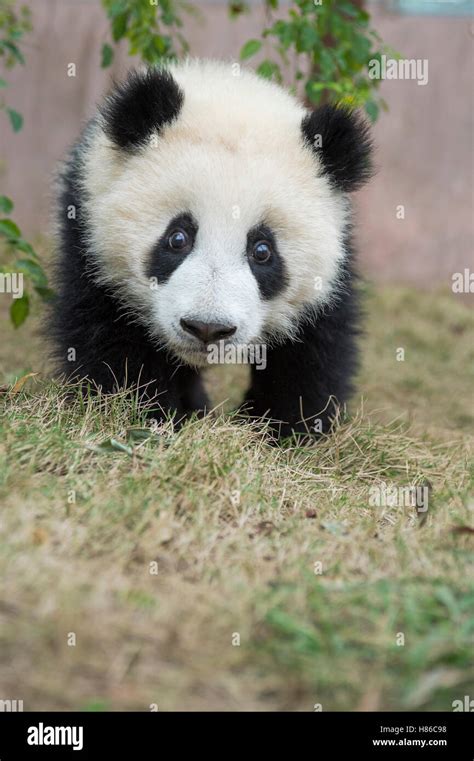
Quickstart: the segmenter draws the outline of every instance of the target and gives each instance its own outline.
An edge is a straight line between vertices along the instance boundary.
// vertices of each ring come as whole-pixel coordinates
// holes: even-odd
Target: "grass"
[[[332,436],[309,448],[271,448],[257,429],[236,422],[228,412],[188,424],[178,435],[170,427],[148,432],[132,401],[123,396],[84,403],[44,377],[32,379],[17,394],[4,388],[0,440],[0,577],[0,698],[24,699],[25,710],[149,710],[153,704],[160,710],[349,710],[452,710],[452,702],[473,690],[474,593],[471,560],[474,505],[469,461],[471,450],[474,315],[449,293],[423,293],[392,287],[366,290],[367,316],[358,396]],[[0,348],[0,377],[6,385],[27,371],[46,370],[36,334],[27,327],[16,333],[7,329]],[[429,510],[424,514],[409,505],[372,507],[369,495],[383,483],[399,487],[429,487]],[[209,381],[215,400],[237,400],[246,377],[241,368],[226,368]],[[399,348],[405,350],[405,361],[396,361]]]

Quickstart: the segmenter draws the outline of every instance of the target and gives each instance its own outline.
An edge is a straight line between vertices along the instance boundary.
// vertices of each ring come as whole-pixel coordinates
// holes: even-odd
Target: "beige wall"
[[[412,81],[386,81],[381,90],[391,109],[388,115],[383,114],[375,128],[379,174],[358,197],[360,257],[364,270],[376,279],[414,281],[422,285],[442,281],[450,282],[451,273],[472,265],[472,169],[473,103],[472,96],[472,23],[466,18],[400,17],[374,9],[374,24],[387,42],[408,57],[429,59],[429,83],[423,87]],[[12,71],[9,103],[25,116],[25,127],[17,136],[1,121],[0,156],[7,161],[1,168],[0,191],[15,198],[17,221],[29,234],[47,231],[51,204],[51,175],[57,162],[113,76],[120,76],[130,63],[123,48],[111,68],[103,72],[99,67],[101,45],[108,37],[108,25],[98,0],[33,0],[32,5],[34,30],[26,45],[27,66]],[[225,5],[202,2],[203,20],[191,22],[185,31],[193,55],[236,59],[242,41],[256,35],[264,19],[259,5],[249,15],[235,22],[228,20]],[[77,77],[67,77],[67,63],[76,63]],[[396,219],[396,206],[405,205],[405,220]]]

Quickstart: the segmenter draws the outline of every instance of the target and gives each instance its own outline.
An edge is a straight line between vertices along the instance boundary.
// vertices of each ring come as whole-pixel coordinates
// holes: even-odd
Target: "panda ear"
[[[119,147],[126,150],[132,150],[144,146],[153,132],[160,132],[165,125],[170,123],[179,115],[184,99],[184,94],[170,73],[163,69],[150,69],[142,71],[131,71],[125,81],[115,86],[106,99],[100,110],[102,117],[102,127],[110,139]]]
[[[349,192],[359,189],[371,176],[373,171],[371,158],[372,150],[372,143],[367,123],[358,113],[345,108],[325,105],[304,117],[302,124],[302,130],[305,141],[317,154],[322,166],[322,173],[327,176],[335,187],[344,192]]]

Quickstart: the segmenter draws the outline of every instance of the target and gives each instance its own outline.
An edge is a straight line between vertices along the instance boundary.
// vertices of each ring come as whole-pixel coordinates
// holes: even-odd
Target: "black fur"
[[[154,130],[159,134],[163,127],[176,119],[180,112],[185,96],[170,73],[165,70],[151,68],[144,72],[131,71],[125,82],[116,86],[112,92],[106,99],[101,111],[104,121],[104,130],[114,143],[119,147],[126,150],[133,150],[141,147],[146,143]]]
[[[351,192],[356,190],[368,180],[372,174],[371,152],[372,148],[368,125],[358,113],[345,108],[326,105],[317,109],[303,119],[302,130],[305,141],[317,154],[322,164],[324,174],[328,176],[335,188],[345,192]]]
[[[279,253],[275,238],[271,230],[266,225],[262,224],[250,230],[247,237],[247,254],[250,267],[259,287],[260,293],[263,299],[268,300],[278,295],[288,284],[288,280],[284,263],[282,258]],[[253,259],[250,251],[254,244],[263,239],[271,244],[273,251],[273,256],[269,262],[260,264]]]

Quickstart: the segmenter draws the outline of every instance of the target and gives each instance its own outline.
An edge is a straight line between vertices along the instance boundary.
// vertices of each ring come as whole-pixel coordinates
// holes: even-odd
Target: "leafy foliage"
[[[336,102],[356,107],[363,107],[371,120],[376,121],[381,106],[386,109],[386,104],[377,92],[379,81],[369,78],[368,65],[371,60],[380,60],[382,54],[397,55],[383,43],[379,35],[371,26],[370,14],[356,2],[348,0],[296,0],[291,4],[286,18],[274,19],[273,12],[280,9],[280,0],[264,0],[268,25],[262,32],[262,38],[247,41],[240,51],[241,60],[249,59],[261,51],[265,41],[270,41],[279,58],[278,62],[271,56],[264,59],[256,69],[261,76],[281,82],[285,69],[291,68],[296,85],[301,81],[304,86],[304,96],[308,102],[315,105],[327,102]],[[229,12],[233,18],[245,9],[237,12],[233,3]]]
[[[145,63],[154,64],[163,59],[172,59],[188,51],[188,45],[180,31],[183,24],[181,16],[181,12],[194,12],[193,7],[180,0],[151,0],[139,3],[134,0],[101,0],[111,24],[111,33],[113,41],[117,43],[123,39],[127,39],[129,44],[129,55],[138,55]],[[112,63],[114,53],[113,49],[109,43],[105,43],[102,48],[102,67],[107,67]]]
[[[53,291],[49,288],[47,277],[41,265],[38,255],[31,244],[23,238],[20,230],[13,220],[9,218],[1,218],[0,223],[0,238],[4,243],[2,250],[5,254],[5,264],[0,265],[0,274],[20,274],[27,279],[34,289],[44,301],[49,301],[53,296]],[[20,298],[13,298],[10,309],[10,317],[14,327],[19,327],[25,320],[29,314],[30,300],[28,292],[24,290]],[[10,214],[14,207],[12,200],[5,196],[0,196],[0,213]]]
[[[371,60],[379,60],[384,53],[393,57],[398,55],[385,45],[371,23],[370,14],[364,9],[362,0],[293,0],[283,18],[279,0],[264,0],[267,24],[260,38],[247,40],[240,52],[241,60],[246,61],[265,49],[269,52],[257,67],[257,72],[264,77],[282,83],[285,73],[294,79],[294,91],[300,89],[307,102],[315,105],[327,102],[336,102],[355,107],[363,107],[371,120],[375,122],[381,109],[387,106],[377,91],[380,81],[369,78],[368,65]],[[154,64],[162,60],[173,59],[188,51],[188,45],[180,31],[182,24],[182,13],[197,13],[196,7],[180,0],[152,0],[140,4],[134,0],[101,0],[110,21],[112,41],[116,43],[124,39],[128,39],[130,55],[138,55],[145,63]],[[245,0],[229,0],[229,15],[234,19],[249,11],[249,7]],[[106,67],[113,62],[114,48],[107,41],[102,48],[101,66]]]
[[[9,217],[14,207],[13,201],[6,196],[0,195],[0,240],[3,244],[0,250],[3,256],[0,265],[0,274],[11,276],[15,274],[25,277],[42,299],[47,301],[51,299],[53,294],[48,285],[48,281],[37,254],[32,245],[24,239],[18,225]],[[19,46],[25,33],[31,31],[30,12],[27,6],[16,9],[14,0],[0,0],[0,62],[7,71],[17,64],[24,64],[25,60]],[[10,318],[15,327],[19,327],[26,319],[29,313],[30,305],[29,293],[24,289],[20,297],[11,299]],[[14,131],[18,132],[23,127],[23,116],[9,106],[1,99],[0,110],[5,110]],[[0,88],[5,89],[9,84],[4,78],[0,78]]]
[[[24,35],[31,30],[30,11],[27,6],[22,6],[19,10],[15,9],[14,0],[0,0],[0,62],[5,69],[10,69],[17,64],[24,65],[25,61],[23,54],[20,48],[20,44]],[[1,97],[0,102],[0,110],[6,111],[12,127],[16,133],[21,129],[23,122],[22,116],[12,108]],[[8,88],[8,82],[0,76],[0,90]]]

